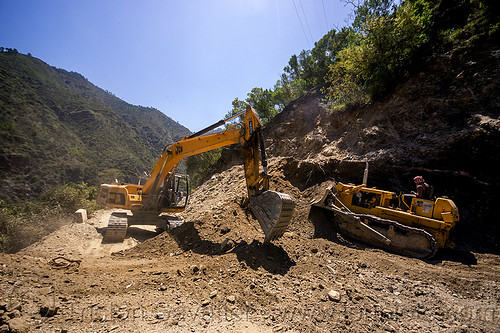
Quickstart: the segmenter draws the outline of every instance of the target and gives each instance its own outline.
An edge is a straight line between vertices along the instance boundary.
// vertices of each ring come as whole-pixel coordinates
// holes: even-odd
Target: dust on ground
[[[275,158],[271,161],[272,189],[291,194],[298,202],[290,228],[281,239],[270,244],[263,244],[264,235],[246,207],[242,166],[236,166],[211,178],[192,195],[189,207],[182,216],[185,223],[176,229],[158,234],[153,227],[130,227],[125,242],[120,244],[102,244],[102,236],[111,210],[99,211],[85,223],[67,225],[17,254],[0,254],[1,293],[0,314],[3,322],[13,322],[9,317],[17,318],[34,332],[133,332],[137,331],[208,332],[294,332],[302,331],[411,332],[417,331],[474,332],[499,330],[499,301],[500,260],[498,255],[456,250],[438,254],[433,260],[427,261],[397,255],[347,240],[336,234],[330,221],[314,211],[310,212],[310,202],[322,192],[326,184],[318,184],[301,191],[286,180],[280,167],[287,164]]]

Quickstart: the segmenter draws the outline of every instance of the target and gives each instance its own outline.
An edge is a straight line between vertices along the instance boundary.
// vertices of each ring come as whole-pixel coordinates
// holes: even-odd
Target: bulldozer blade
[[[290,195],[274,191],[268,190],[257,196],[250,197],[249,202],[250,209],[259,223],[265,235],[265,239],[264,242],[269,242],[282,236],[286,230],[291,221],[295,205],[295,201]]]
[[[115,213],[117,212],[111,214],[105,233],[103,240],[103,242],[110,243],[119,243],[124,241],[126,235],[128,224],[128,220],[127,213]]]

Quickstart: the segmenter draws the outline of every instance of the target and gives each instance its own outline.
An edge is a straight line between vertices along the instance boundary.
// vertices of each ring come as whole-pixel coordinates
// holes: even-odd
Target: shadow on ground
[[[262,243],[256,240],[249,244],[245,241],[241,241],[236,244],[232,241],[220,243],[216,243],[206,239],[201,238],[199,232],[195,227],[195,222],[185,222],[185,223],[169,232],[182,250],[186,251],[190,250],[198,254],[211,255],[223,255],[227,253],[235,253],[239,261],[244,263],[249,267],[256,270],[260,267],[273,274],[285,275],[295,263],[283,249],[271,243]]]

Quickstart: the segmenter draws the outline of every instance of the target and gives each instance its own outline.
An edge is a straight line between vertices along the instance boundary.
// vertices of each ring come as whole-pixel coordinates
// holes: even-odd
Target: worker
[[[416,192],[412,191],[413,194],[415,194],[417,198],[423,198],[428,199],[430,190],[430,186],[425,182],[422,176],[417,176],[413,178],[416,185]]]

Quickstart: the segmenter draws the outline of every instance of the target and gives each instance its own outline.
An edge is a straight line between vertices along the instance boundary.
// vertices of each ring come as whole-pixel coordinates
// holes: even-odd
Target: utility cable
[[[309,47],[310,49],[311,47],[311,45],[308,38],[303,25],[298,11],[295,2],[295,0],[292,0],[295,10],[297,15],[303,32]]]
[[[330,29],[330,27],[328,23],[326,12],[324,2],[324,0],[321,0],[322,2],[324,16],[327,27],[328,32]]]
[[[302,0],[299,0],[300,5],[303,13],[307,28],[309,32],[310,38],[311,36],[311,41],[314,42],[314,39],[311,32],[308,22],[307,17],[304,10],[302,3]]]
[[[305,13],[304,6],[302,6],[302,0],[299,0],[300,6],[301,9],[302,7],[302,14],[304,14],[304,19],[306,22],[307,29],[309,32],[309,36],[311,36],[311,42],[315,43],[314,42],[314,39],[311,32],[311,28],[309,28],[309,22],[307,20],[306,11]],[[311,47],[310,44],[309,47]]]
[[[320,30],[319,31],[323,30],[322,29],[322,27],[320,21],[321,21],[320,19],[320,15],[318,9],[317,3],[316,0],[313,0],[317,23]]]

